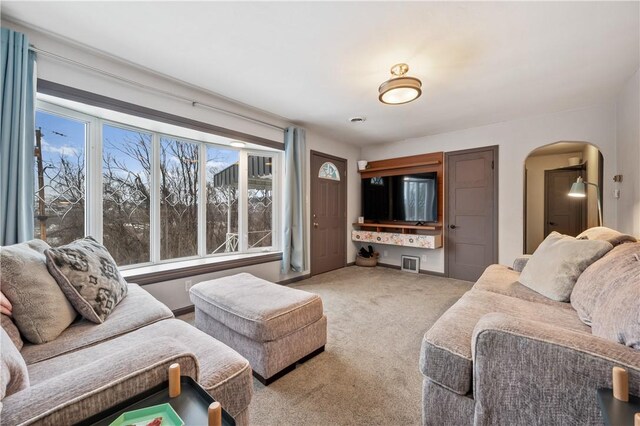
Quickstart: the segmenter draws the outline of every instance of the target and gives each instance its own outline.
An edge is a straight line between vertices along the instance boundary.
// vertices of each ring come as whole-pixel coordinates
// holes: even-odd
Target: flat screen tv
[[[437,211],[437,172],[429,172],[404,175],[366,178],[362,180],[362,205],[363,215],[366,221],[380,222],[385,221],[397,221],[421,223],[430,222],[437,222],[438,218]]]

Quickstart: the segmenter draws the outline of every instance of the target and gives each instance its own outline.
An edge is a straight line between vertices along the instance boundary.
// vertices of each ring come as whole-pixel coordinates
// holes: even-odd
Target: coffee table
[[[634,414],[640,412],[640,397],[629,395],[629,401],[627,402],[619,401],[613,397],[613,391],[610,389],[599,388],[597,391],[597,396],[603,419],[605,425],[610,426],[634,426]]]
[[[208,425],[208,406],[215,401],[202,387],[189,376],[180,376],[181,390],[180,395],[170,399],[168,390],[169,382],[168,380],[161,384],[129,399],[113,407],[95,415],[79,423],[81,425],[107,426],[124,412],[161,404],[169,403],[187,425]],[[222,409],[222,426],[235,426],[235,420],[226,411]]]

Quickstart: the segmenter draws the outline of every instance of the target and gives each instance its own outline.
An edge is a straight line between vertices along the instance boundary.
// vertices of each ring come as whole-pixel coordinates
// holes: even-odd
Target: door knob
[[[448,226],[450,227],[448,228],[452,229],[456,229],[457,227],[457,226],[452,224]]]
[[[313,224],[314,228],[318,228],[319,224],[317,222],[313,222]]]

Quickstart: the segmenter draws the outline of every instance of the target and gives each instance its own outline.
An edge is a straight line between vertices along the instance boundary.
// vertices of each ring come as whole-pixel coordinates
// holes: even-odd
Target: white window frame
[[[198,259],[217,258],[226,256],[251,255],[262,252],[277,252],[281,250],[281,188],[283,181],[281,170],[282,152],[275,150],[262,150],[255,148],[236,148],[221,144],[190,138],[114,120],[97,117],[37,98],[36,110],[85,123],[85,213],[85,235],[92,235],[98,242],[103,243],[103,173],[102,169],[103,153],[103,125],[107,125],[133,131],[151,134],[151,160],[152,164],[150,180],[150,261],[146,262],[122,266],[122,270]],[[199,162],[198,213],[197,255],[160,260],[160,140],[163,136],[184,142],[198,144]],[[207,254],[206,241],[206,153],[209,146],[239,152],[238,207],[238,233],[239,243],[238,252]],[[272,157],[272,218],[271,222],[272,246],[248,249],[248,155]]]

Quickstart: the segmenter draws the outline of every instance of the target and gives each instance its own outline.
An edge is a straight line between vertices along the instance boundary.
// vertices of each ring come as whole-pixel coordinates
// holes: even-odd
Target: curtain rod
[[[213,110],[222,113],[279,130],[284,131],[284,127],[279,126],[254,118],[211,105],[180,96],[164,90],[131,80],[98,68],[70,59],[48,51],[40,49],[30,44],[29,49],[39,54],[53,58],[57,60],[90,70],[103,75],[149,91],[154,92],[185,102],[189,103],[194,107],[200,107]]]

